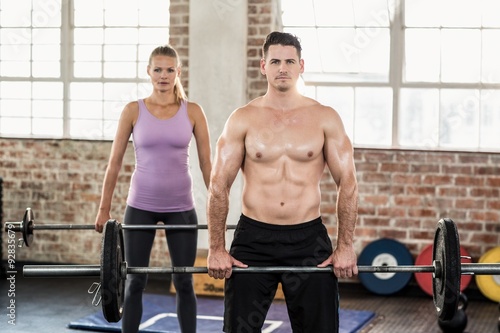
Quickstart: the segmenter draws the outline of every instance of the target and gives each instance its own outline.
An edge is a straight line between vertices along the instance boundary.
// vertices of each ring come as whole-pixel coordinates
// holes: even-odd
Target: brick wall
[[[432,242],[437,221],[443,217],[450,217],[457,223],[462,244],[471,254],[476,261],[483,252],[500,244],[500,154],[390,150],[355,149],[355,157],[359,186],[359,219],[356,232],[356,248],[359,253],[366,244],[382,237],[396,238],[406,244],[415,256],[428,244]],[[48,223],[93,224],[99,201],[102,181],[112,143],[84,141],[0,139],[0,175],[4,181],[4,220],[21,220],[26,207],[33,207],[37,224]],[[100,235],[92,231],[38,231],[35,235],[35,241],[31,248],[17,250],[17,261],[37,261],[81,263],[98,263],[100,250]],[[130,178],[134,164],[133,149],[130,145],[127,151],[113,202],[112,216],[121,221]],[[326,170],[322,185],[322,208],[324,220],[331,234],[335,235],[335,212],[336,186]],[[167,265],[169,261],[165,254],[167,250],[162,231],[158,231],[152,256],[152,265]]]
[[[189,0],[170,0],[170,38],[169,42],[178,52],[182,64],[181,81],[186,92],[189,96],[188,86],[189,68]]]
[[[279,1],[275,0],[248,0],[248,21],[247,70],[247,95],[249,101],[264,94],[267,89],[267,81],[260,71],[260,60],[262,57],[261,49],[266,37],[270,32],[281,29],[282,25],[280,20],[281,14],[279,11]]]

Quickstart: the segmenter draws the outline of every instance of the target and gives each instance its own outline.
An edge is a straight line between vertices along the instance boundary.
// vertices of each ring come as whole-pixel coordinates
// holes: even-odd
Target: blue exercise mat
[[[143,318],[140,328],[140,333],[167,333],[180,332],[175,309],[175,295],[164,295],[144,294],[143,299]],[[198,311],[197,322],[198,332],[203,333],[207,333],[222,332],[223,299],[219,298],[198,297]],[[265,333],[290,333],[291,329],[286,308],[284,301],[275,301],[270,307],[262,332]],[[105,320],[101,311],[99,311],[93,314],[69,323],[68,327],[74,329],[104,332],[121,332],[121,322],[115,323],[109,323]],[[346,310],[341,309],[339,314],[340,316],[340,333],[353,333],[357,332],[370,321],[374,318],[375,314],[370,311]]]

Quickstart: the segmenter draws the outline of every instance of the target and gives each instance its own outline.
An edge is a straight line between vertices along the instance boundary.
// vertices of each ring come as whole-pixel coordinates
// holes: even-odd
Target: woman
[[[189,145],[193,134],[195,138],[199,159],[199,164],[207,189],[211,170],[211,152],[209,132],[206,117],[201,107],[195,103],[188,102],[180,80],[181,66],[177,52],[169,45],[158,47],[152,51],[147,68],[153,87],[153,92],[149,97],[127,104],[122,112],[105,176],[99,210],[95,223],[95,230],[102,232],[104,224],[109,220],[112,197],[129,139],[133,135],[136,163],[136,167],[132,176],[124,219],[124,224],[155,224],[160,221],[166,224],[197,224],[197,219],[192,190],[192,180],[189,169]],[[180,328],[183,333],[196,332],[196,298],[191,274],[173,274],[173,281],[177,297],[177,312]],[[128,274],[126,284],[122,328],[123,333],[137,332],[142,317],[142,294],[147,282],[147,275]],[[166,232],[167,243],[173,266],[194,266],[197,248],[197,229],[177,229]],[[131,267],[145,267],[149,265],[150,254],[155,235],[155,230],[135,230],[129,229],[124,231],[125,259]]]

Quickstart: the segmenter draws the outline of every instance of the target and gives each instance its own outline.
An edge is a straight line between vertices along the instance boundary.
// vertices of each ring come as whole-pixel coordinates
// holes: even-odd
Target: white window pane
[[[74,76],[78,78],[97,78],[102,76],[102,63],[100,62],[75,62],[74,65]]]
[[[500,67],[498,61],[500,58],[500,48],[497,46],[500,45],[500,30],[483,30],[482,33],[483,38],[482,43],[482,53],[481,82],[490,83],[500,83]]]
[[[498,13],[500,12],[500,2],[497,0],[482,0],[480,3],[482,11],[482,27],[500,27],[500,21],[498,17]]]
[[[31,99],[31,94],[32,86],[31,82],[10,82],[4,81],[0,83],[0,95],[1,99]]]
[[[35,61],[49,61],[60,60],[60,45],[33,45],[32,50],[32,59]]]
[[[102,119],[103,105],[101,101],[71,101],[70,104],[70,115],[69,113],[70,118],[87,119]]]
[[[73,137],[88,139],[98,139],[102,137],[102,122],[99,120],[70,120],[70,135]]]
[[[6,117],[1,119],[0,124],[0,131],[2,134],[25,135],[31,135],[31,118],[14,118]]]
[[[148,0],[147,5],[148,6],[144,6],[139,9],[139,26],[164,26],[169,24],[170,17],[169,8],[169,1],[159,0]]]
[[[104,45],[104,61],[133,61],[137,60],[137,47],[134,45]]]
[[[46,99],[63,100],[63,86],[62,82],[33,82],[33,99]]]
[[[480,78],[481,56],[481,35],[479,30],[452,29],[442,29],[442,82],[479,82]]]
[[[98,82],[88,83],[72,82],[70,85],[70,100],[102,100],[103,92],[103,87],[102,83]]]
[[[104,113],[103,118],[109,120],[114,120],[118,121],[123,110],[126,104],[133,100],[137,100],[135,99],[130,99],[125,101],[125,100],[119,102],[115,101],[111,102],[104,102]]]
[[[338,26],[336,27],[354,26],[354,13],[353,8],[352,1],[342,1],[320,0],[314,0],[314,6],[316,25],[320,26]]]
[[[489,148],[498,150],[500,146],[500,132],[497,125],[500,124],[500,90],[483,90],[481,97],[481,117],[480,140],[480,148]]]
[[[104,30],[104,43],[107,44],[126,44],[124,45],[137,44],[138,42],[138,28],[108,28]]]
[[[33,63],[33,77],[47,77],[56,78],[60,77],[60,62],[38,61],[34,62]]]
[[[147,73],[147,69],[148,63],[146,62],[139,62],[137,66],[138,74],[138,78],[143,79],[149,79],[149,77]]]
[[[384,77],[388,78],[389,73],[390,53],[390,33],[388,29],[372,29],[368,28],[366,29],[361,29],[364,36],[367,36],[369,40],[365,46],[360,49],[360,72],[365,73],[378,74]]]
[[[390,146],[392,143],[392,89],[388,88],[355,88],[355,108],[354,131],[354,143],[357,144],[375,146]]]
[[[150,95],[153,91],[153,88],[151,83],[149,82],[143,82],[138,84],[138,98],[145,98]]]
[[[32,114],[34,118],[63,118],[63,105],[62,101],[46,100],[33,100],[33,109]]]
[[[316,99],[316,86],[305,86],[303,91],[303,95],[310,98]]]
[[[104,40],[104,28],[76,28],[74,31],[74,41],[76,45],[83,45],[87,44],[92,45],[98,45],[103,44]]]
[[[30,70],[30,62],[26,61],[2,61],[0,64],[0,75],[2,76],[13,77],[28,77],[31,75]]]
[[[108,78],[132,78],[136,77],[136,62],[104,62],[104,76]]]
[[[22,0],[14,1],[2,1],[2,7],[0,13],[0,25],[3,27],[29,27],[31,24],[30,20],[32,7],[31,4],[31,0]]]
[[[313,5],[311,0],[301,0],[301,5],[297,6],[296,0],[281,0],[282,18],[283,24],[286,26],[313,26],[315,25]]]
[[[408,82],[439,82],[440,78],[440,31],[437,29],[407,29],[405,39],[405,59],[404,68],[405,80]]]
[[[0,115],[3,117],[31,117],[31,100],[3,99],[0,102]]]
[[[137,100],[137,83],[104,83],[104,99],[107,101],[121,101],[125,102]]]
[[[40,135],[54,137],[61,137],[63,134],[63,122],[62,118],[60,119],[46,118],[34,118],[32,123],[33,129],[32,131],[34,135]]]
[[[118,121],[104,121],[104,124],[103,137],[107,139],[111,139],[115,136],[118,125]]]
[[[100,45],[75,45],[74,48],[74,60],[77,62],[84,62],[101,61],[102,59],[102,46]]]
[[[441,23],[441,2],[433,0],[405,0],[405,17],[404,15],[405,22],[406,27],[440,27]]]
[[[61,27],[61,0],[52,0],[50,1],[33,1],[33,10],[31,14],[32,18],[32,25],[35,27]]]
[[[34,29],[32,30],[33,40],[33,44],[60,44],[61,38],[61,29],[46,28],[44,29]]]
[[[10,61],[31,60],[31,49],[30,45],[23,45],[18,44],[14,45],[0,45],[0,54],[2,61]]]
[[[122,9],[105,9],[104,14],[105,26],[121,26],[125,27],[136,26],[138,25],[138,11],[135,9],[120,8]]]
[[[73,1],[73,5],[76,10],[82,10],[88,8],[93,8],[97,10],[103,10],[105,1],[101,0],[71,0]]]
[[[139,4],[140,0],[105,0],[104,3],[104,8],[107,9],[113,9],[118,10],[124,8],[131,10],[136,10],[139,8]]]
[[[477,148],[479,139],[479,104],[480,106],[479,93],[477,90],[456,89],[442,89],[441,95],[440,135],[440,143],[442,147],[465,148]]]
[[[434,148],[439,146],[439,91],[436,89],[401,89],[400,98],[400,106],[398,130],[398,143],[403,146],[412,147]]]
[[[302,57],[305,63],[305,71],[310,72],[322,72],[319,43],[317,35],[316,29],[312,28],[286,28],[285,32],[293,34],[300,38],[302,47]]]
[[[32,30],[28,28],[2,28],[0,31],[0,40],[2,41],[2,45],[28,45],[31,43],[32,35]]]
[[[139,43],[142,44],[160,45],[168,44],[169,34],[169,28],[141,28],[138,30],[139,38]]]
[[[317,95],[316,99],[322,104],[330,106],[336,110],[339,114],[342,119],[345,129],[351,139],[353,138],[354,128],[354,89],[350,87],[323,87],[319,86],[317,89]]]
[[[356,32],[355,29],[347,28],[337,28],[335,29],[317,29],[317,35],[319,40],[318,44],[321,51],[321,59],[318,64],[323,72],[342,73],[359,73],[360,69],[360,64],[359,49],[355,44],[355,36]]]
[[[104,24],[104,11],[102,7],[102,1],[101,4],[95,4],[78,7],[76,9],[74,12],[74,23],[76,27],[80,27],[84,26],[88,27],[101,26]]]
[[[356,26],[366,27],[375,26],[379,26],[388,27],[389,25],[388,0],[353,0],[353,2],[355,21]]]
[[[443,11],[441,16],[442,18],[441,23],[443,27],[481,27],[481,6],[479,5],[477,0],[441,0],[442,6]]]

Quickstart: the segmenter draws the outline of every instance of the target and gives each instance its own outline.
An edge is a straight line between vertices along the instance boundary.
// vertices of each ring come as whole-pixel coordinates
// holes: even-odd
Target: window
[[[93,139],[113,139],[120,113],[126,103],[150,93],[150,85],[147,81],[146,67],[149,55],[154,47],[169,42],[169,0],[71,0],[0,0],[0,136]]]
[[[355,145],[399,148],[470,150],[475,151],[500,151],[500,145],[500,56],[500,22],[496,14],[500,9],[500,2],[493,0],[312,0],[304,1],[282,0],[282,18],[285,30],[300,36],[303,46],[305,94],[335,108],[342,117],[346,128]]]

